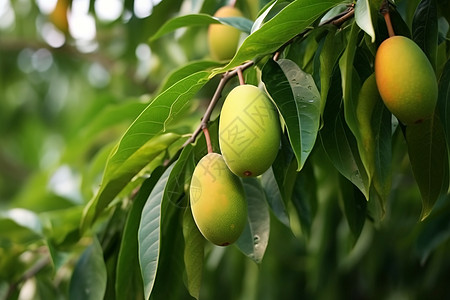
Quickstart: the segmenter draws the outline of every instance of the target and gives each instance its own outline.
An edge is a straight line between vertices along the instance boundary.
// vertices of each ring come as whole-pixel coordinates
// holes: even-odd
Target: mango
[[[208,29],[208,42],[211,56],[217,60],[230,60],[235,54],[239,43],[241,32],[237,29],[231,26],[223,24],[211,24]],[[224,6],[219,9],[214,15],[214,17],[224,18],[229,17],[242,17],[242,13],[237,8],[230,6]]]
[[[434,112],[438,95],[438,87],[436,77],[431,64],[426,56],[417,44],[408,38],[401,36],[394,36],[385,40],[378,48],[375,59],[375,69],[376,83],[381,96],[386,106],[400,121],[406,125],[418,123],[430,118]]]
[[[254,177],[263,173],[271,166],[277,155],[280,144],[281,133],[278,112],[271,101],[264,92],[255,86],[251,85],[241,85],[234,88],[227,96],[222,107],[219,123],[219,143],[221,152],[228,167],[235,174],[241,177]]]
[[[206,239],[219,246],[225,246],[234,243],[240,236],[246,224],[247,216],[247,206],[243,187],[240,179],[229,170],[222,156],[216,153],[209,153],[200,160],[194,170],[191,181],[190,190],[191,211],[195,222],[199,230]]]

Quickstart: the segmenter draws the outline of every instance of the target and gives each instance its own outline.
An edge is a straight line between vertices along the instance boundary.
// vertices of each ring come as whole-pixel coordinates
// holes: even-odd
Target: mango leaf
[[[339,72],[334,72],[332,80],[332,84],[329,91],[327,101],[327,105],[324,112],[324,125],[320,133],[320,138],[326,153],[332,162],[335,168],[345,177],[360,189],[367,199],[369,198],[368,182],[368,178],[358,150],[357,143],[355,138],[344,119],[342,107],[342,87],[339,78]]]
[[[433,212],[427,219],[423,221],[420,225],[419,233],[416,240],[416,250],[419,254],[423,264],[432,252],[434,250],[450,238],[450,202],[447,196],[444,206]]]
[[[0,211],[0,244],[2,240],[12,241],[18,243],[27,243],[34,240],[40,240],[44,237],[43,231],[43,227],[41,221],[37,215],[33,212],[25,209],[19,208],[14,208],[8,210]]]
[[[436,70],[437,57],[438,37],[438,14],[436,0],[422,0],[417,7],[414,16],[412,26],[412,34],[413,40],[417,43],[427,56],[430,61],[432,66]]]
[[[421,220],[424,220],[430,213],[436,201],[440,198],[445,196],[447,192],[449,184],[448,175],[448,162],[447,149],[445,139],[445,133],[439,118],[435,118],[426,120],[419,124],[407,126],[406,131],[406,139],[408,147],[408,152],[413,172],[422,197],[422,205]]]
[[[343,50],[345,45],[343,41],[343,34],[337,34],[337,28],[332,27],[327,35],[319,57],[320,65],[320,82],[321,104],[320,113],[323,114],[330,85],[332,74],[335,66]]]
[[[289,219],[285,204],[284,205],[282,194],[276,180],[273,169],[269,168],[261,177],[261,182],[264,189],[266,198],[269,206],[277,219],[286,226],[289,227]]]
[[[154,170],[150,176],[141,186],[138,194],[134,200],[130,211],[126,221],[120,246],[119,255],[117,263],[117,268],[115,285],[116,295],[117,299],[134,298],[130,295],[136,295],[140,289],[142,289],[143,284],[139,266],[138,233],[142,210],[150,193],[163,173],[164,169],[161,167]]]
[[[188,207],[185,211],[183,218],[183,233],[185,245],[184,254],[184,259],[187,281],[187,287],[190,294],[193,298],[199,299],[202,276],[204,256],[204,252],[205,238],[201,234],[196,225],[192,216],[191,209]]]
[[[98,110],[94,118],[86,122],[88,125],[80,130],[73,140],[72,139],[67,147],[67,151],[64,153],[63,160],[67,161],[81,157],[83,152],[87,151],[95,143],[99,136],[107,130],[111,130],[115,126],[122,125],[129,126],[136,117],[143,111],[146,106],[146,104],[140,101],[131,100],[123,103],[115,104],[110,104]]]
[[[310,164],[306,164],[304,169],[300,172],[296,174],[295,185],[294,183],[291,199],[297,213],[299,217],[300,223],[302,227],[302,231],[307,235],[309,235],[313,221],[315,215],[317,210],[317,200],[316,183],[312,165]]]
[[[342,176],[339,176],[339,191],[342,202],[344,207],[343,208],[349,228],[353,235],[355,243],[360,235],[366,220],[366,214],[367,202],[363,194],[352,184],[347,179]]]
[[[159,89],[158,94],[165,90],[174,84],[186,77],[194,73],[206,70],[220,66],[220,63],[218,62],[206,60],[202,60],[198,61],[194,61],[187,64],[173,71],[167,76]]]
[[[357,95],[354,91],[355,89],[359,90],[358,83],[356,76],[356,72],[353,65],[357,44],[358,37],[360,30],[356,23],[353,23],[348,38],[347,47],[339,61],[339,65],[341,73],[341,77],[343,96],[345,121],[358,140],[360,138],[358,130],[356,111],[357,99]]]
[[[106,267],[104,263],[102,248],[98,240],[94,237],[90,246],[82,254],[75,267],[71,278],[69,290],[69,298],[71,299],[78,300],[103,299],[105,293],[107,276]]]
[[[436,112],[439,116],[443,125],[445,134],[446,134],[447,148],[450,149],[450,89],[450,60],[448,60],[444,67],[441,77],[439,81],[439,89],[437,107]],[[450,155],[450,152],[449,150],[448,153]],[[450,157],[449,155],[449,161]]]
[[[316,140],[320,122],[320,95],[314,82],[312,76],[304,72],[292,61],[285,59],[280,59],[277,63],[270,59],[263,68],[262,79],[266,86],[267,90],[277,106],[286,124],[288,135],[298,163],[298,172],[302,168],[307,158],[311,152]]]
[[[161,236],[162,204],[166,184],[174,165],[172,164],[163,174],[151,192],[144,206],[142,213],[138,232],[139,252],[139,258],[144,286],[144,291],[145,299],[149,299],[149,298],[154,286],[159,259],[160,252]]]
[[[270,228],[270,217],[263,190],[260,181],[255,178],[246,178],[242,180],[247,201],[248,207],[248,221],[240,238],[237,240],[236,245],[243,253],[257,263],[261,263],[268,243]]]
[[[313,0],[298,0],[292,2],[288,5],[270,20],[265,23],[257,30],[247,37],[244,41],[234,57],[226,66],[216,71],[213,75],[227,71],[241,64],[246,61],[272,53],[279,49],[281,46],[304,30],[320,17],[323,13],[341,2],[340,0],[332,0],[320,2]]]
[[[192,74],[184,78],[157,96],[146,108],[133,123],[128,129],[108,159],[100,189],[97,194],[89,203],[86,208],[82,225],[84,230],[98,217],[103,210],[140,170],[178,139],[177,135],[170,133],[161,134],[167,131],[167,128],[177,120],[182,118],[185,106],[207,81],[209,72],[203,71]]]
[[[168,33],[169,33],[179,28],[190,26],[206,26],[210,24],[224,24],[232,26],[246,33],[250,33],[253,23],[251,20],[241,17],[237,17],[219,18],[215,17],[205,14],[190,14],[170,19],[151,37],[150,41],[153,41]]]
[[[360,0],[355,2],[355,20],[358,26],[364,31],[371,37],[371,42],[374,43],[375,41],[375,31],[373,25],[370,8],[370,5],[369,0]]]

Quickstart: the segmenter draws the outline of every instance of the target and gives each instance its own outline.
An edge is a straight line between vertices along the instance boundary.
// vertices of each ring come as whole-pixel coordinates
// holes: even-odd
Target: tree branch
[[[254,65],[254,61],[249,61],[234,69],[223,74],[223,75],[210,102],[200,124],[188,140],[184,143],[182,147],[184,147],[191,143],[193,143],[202,130],[207,127],[210,120],[211,115],[217,103],[221,96],[221,94],[227,82],[232,78],[238,74],[238,68],[242,71]]]

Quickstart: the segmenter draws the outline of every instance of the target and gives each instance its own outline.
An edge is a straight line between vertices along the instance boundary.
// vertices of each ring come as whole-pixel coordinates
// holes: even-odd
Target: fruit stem
[[[242,69],[240,66],[236,68],[237,73],[239,80],[240,85],[245,85],[245,80],[243,74]]]
[[[395,36],[395,34],[392,23],[390,17],[389,8],[389,4],[387,0],[384,0],[381,6],[381,7],[380,11],[383,16],[385,20],[389,35],[389,37],[391,37]]]
[[[213,153],[213,149],[209,132],[208,128],[206,126],[202,128],[205,138],[207,146],[208,154]]]
[[[189,144],[194,142],[199,134],[207,125],[210,120],[211,115],[217,103],[221,96],[221,94],[226,84],[232,77],[236,76],[238,72],[237,68],[229,71],[223,74],[221,79],[211,100],[204,115],[200,124],[197,128],[192,134],[190,138],[184,143],[182,147],[184,147]],[[254,61],[249,61],[238,67],[242,71],[254,65]]]

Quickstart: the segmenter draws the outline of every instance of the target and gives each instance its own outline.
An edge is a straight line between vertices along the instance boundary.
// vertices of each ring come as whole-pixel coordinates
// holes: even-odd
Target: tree
[[[450,45],[450,1],[423,0],[395,2],[356,0],[235,1],[244,17],[211,17],[226,2],[165,0],[145,9],[146,1],[57,1],[55,8],[42,2],[8,1],[0,11],[1,118],[0,180],[0,294],[2,299],[248,299],[347,298],[375,299],[392,297],[417,298],[446,298],[450,261],[446,254],[450,247],[449,161]],[[277,157],[271,167],[261,176],[241,179],[248,207],[247,225],[236,244],[219,248],[205,239],[196,226],[190,208],[189,190],[194,167],[210,148],[219,154],[218,126],[223,99],[235,86],[243,83],[259,86],[271,98],[279,113],[283,130]],[[394,34],[408,37],[421,48],[434,70],[439,89],[434,116],[415,124],[403,125],[371,90],[368,97],[359,96],[366,80],[372,75],[378,46]],[[241,39],[234,57],[224,61],[212,60],[207,45],[207,28],[213,24],[224,24],[241,30]]]

